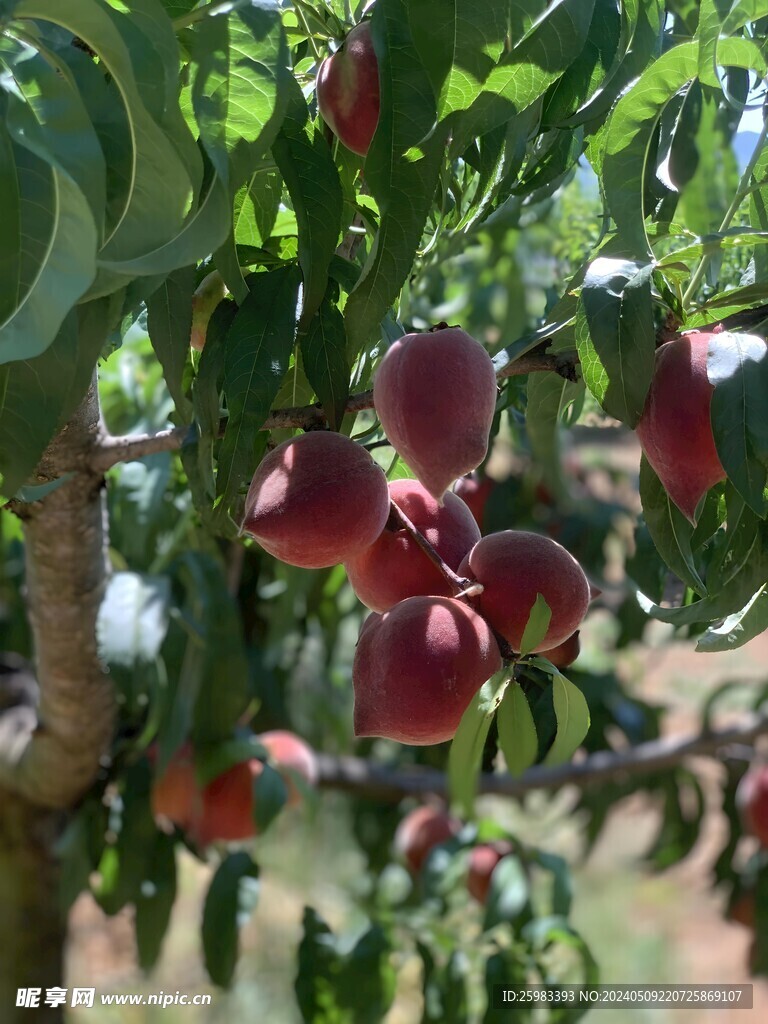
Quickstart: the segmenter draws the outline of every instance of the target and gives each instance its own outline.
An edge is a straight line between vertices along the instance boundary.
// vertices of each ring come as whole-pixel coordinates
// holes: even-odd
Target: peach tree
[[[687,855],[699,835],[704,799],[686,754],[719,754],[768,730],[759,712],[736,727],[714,729],[712,702],[703,708],[700,737],[661,740],[662,712],[625,692],[614,672],[577,666],[579,625],[596,595],[617,621],[617,647],[639,641],[650,618],[671,624],[701,652],[734,650],[768,628],[767,498],[768,154],[760,111],[767,74],[766,5],[758,0],[532,0],[528,3],[427,0],[0,0],[0,494],[0,646],[0,911],[12,948],[0,966],[2,1020],[15,1020],[18,988],[60,985],[68,909],[87,890],[107,914],[133,907],[139,963],[149,971],[159,955],[176,895],[177,854],[182,847],[212,866],[201,930],[204,965],[216,985],[232,983],[242,917],[258,912],[259,838],[287,806],[317,802],[316,789],[344,790],[367,870],[366,929],[352,944],[306,907],[295,994],[305,1021],[381,1020],[391,1004],[403,956],[420,958],[426,1021],[510,1019],[487,998],[492,983],[596,981],[598,966],[571,922],[568,865],[474,812],[477,792],[510,795],[576,783],[591,842],[617,799],[640,788],[662,799],[666,814],[650,860],[663,868]],[[636,431],[644,453],[638,476],[642,509],[571,494],[560,439],[583,415]],[[768,854],[740,860],[737,786],[746,765],[725,755],[723,802],[732,830],[714,871],[734,907],[745,898],[756,908],[753,970],[768,971]],[[589,225],[565,222],[562,196],[588,170],[598,196]],[[483,469],[495,441],[511,445],[525,469],[496,482]],[[606,550],[623,544],[624,582],[606,584]],[[468,322],[453,324],[456,295],[463,296]],[[507,295],[502,323],[488,289]],[[559,1009],[551,1020],[576,1020],[579,1011]]]

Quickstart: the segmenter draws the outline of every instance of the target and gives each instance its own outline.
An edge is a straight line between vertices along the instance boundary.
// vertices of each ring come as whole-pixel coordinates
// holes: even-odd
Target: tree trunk
[[[90,462],[103,437],[95,376],[85,397],[67,425],[54,438],[36,470],[37,483],[58,482],[66,468],[71,475],[35,503],[10,505],[24,525],[27,605],[34,638],[34,675],[16,665],[0,666],[0,998],[0,1022],[44,1021],[48,1024],[64,1021],[64,1008],[44,1006],[47,988],[65,987],[62,964],[67,927],[60,900],[60,869],[54,849],[67,815],[93,783],[108,754],[114,726],[115,702],[112,684],[97,654],[96,622],[107,579],[107,535],[103,476]],[[39,1007],[16,1006],[18,989],[40,989]]]
[[[2,952],[0,956],[0,1019],[5,1024],[28,1024],[32,1020],[52,1024],[63,1024],[63,1008],[44,1007],[46,988],[63,987],[63,952],[66,935],[66,923],[60,909],[59,871],[53,849],[61,827],[62,813],[38,807],[4,789],[0,794],[0,921],[3,931]],[[39,1007],[34,1010],[16,1006],[18,989],[40,989]]]

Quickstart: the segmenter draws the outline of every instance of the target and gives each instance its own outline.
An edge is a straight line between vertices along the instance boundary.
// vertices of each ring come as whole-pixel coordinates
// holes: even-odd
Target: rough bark
[[[64,1019],[62,1009],[43,1006],[46,988],[63,987],[62,959],[65,936],[65,924],[59,901],[59,868],[53,851],[60,829],[62,813],[41,808],[6,790],[0,793],[0,921],[3,931],[2,952],[0,956],[0,1018],[4,1024],[23,1024],[32,1020],[46,1024],[60,1024]],[[18,989],[42,989],[39,1009],[16,1007]]]
[[[40,693],[36,722],[25,708],[5,715],[0,723],[0,782],[35,804],[58,808],[70,807],[91,785],[111,741],[115,707],[112,686],[97,654],[95,622],[107,579],[105,511],[102,477],[91,471],[81,470],[38,502],[16,509],[23,520],[25,536],[27,603],[34,636],[36,671]],[[72,419],[51,443],[37,471],[38,481],[56,480],[62,465],[84,465],[83,454],[97,446],[101,433],[97,392],[94,383]]]
[[[47,450],[37,470],[37,482],[55,481],[65,466],[78,468],[74,475],[34,504],[14,506],[24,525],[27,603],[34,640],[36,678],[22,670],[0,673],[0,924],[4,930],[0,958],[0,1020],[14,1024],[32,1019],[57,1024],[64,1020],[63,1009],[43,1006],[46,988],[63,986],[63,955],[67,924],[60,908],[59,869],[55,847],[68,812],[93,783],[110,748],[115,714],[114,691],[97,652],[96,620],[107,578],[105,507],[102,476],[88,465],[88,456],[100,442],[102,434],[95,378],[83,402]],[[34,1009],[15,1006],[19,988],[41,989],[41,1005]]]

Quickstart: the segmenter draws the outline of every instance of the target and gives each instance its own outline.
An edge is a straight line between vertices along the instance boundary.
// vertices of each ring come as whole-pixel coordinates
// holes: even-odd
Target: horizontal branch
[[[581,787],[603,782],[650,774],[672,768],[691,756],[714,756],[730,745],[751,743],[759,736],[768,732],[768,716],[753,716],[739,725],[684,737],[672,737],[648,742],[622,752],[598,752],[581,761],[552,768],[536,766],[519,777],[502,774],[481,774],[478,792],[519,798],[531,790],[553,790],[569,785]],[[357,758],[318,755],[320,786],[384,802],[395,802],[407,796],[447,795],[446,773],[431,768],[416,766],[395,769]]]
[[[194,426],[183,426],[165,430],[152,434],[138,434],[122,436],[107,436],[89,453],[89,465],[94,471],[102,472],[119,463],[166,451],[178,451],[185,444],[195,439]],[[533,372],[556,372],[569,379],[575,379],[575,366],[572,360],[543,353],[531,353],[506,365],[498,374],[498,379],[523,375]],[[271,411],[261,429],[268,430],[294,427],[306,429],[321,426],[327,421],[321,405],[317,403],[309,406],[291,407]],[[345,407],[345,413],[356,413],[373,407],[373,390],[368,390],[350,396]],[[72,467],[61,467],[61,472]]]

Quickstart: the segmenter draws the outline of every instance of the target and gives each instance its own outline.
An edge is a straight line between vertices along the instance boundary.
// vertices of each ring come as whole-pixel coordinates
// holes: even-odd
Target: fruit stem
[[[454,591],[454,597],[474,595],[482,592],[482,586],[467,578],[459,576],[447,565],[438,552],[423,534],[419,531],[402,510],[394,501],[390,498],[390,519],[408,532],[430,560],[439,570]]]
[[[762,130],[758,136],[754,149],[741,177],[738,187],[718,229],[718,233],[722,233],[729,227],[743,200],[751,192],[750,179],[768,138],[768,122],[764,118]],[[704,253],[682,298],[682,306],[685,308],[695,295],[712,258],[713,253]]]

